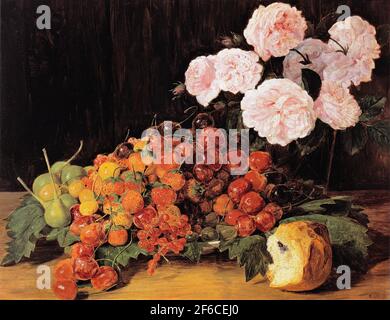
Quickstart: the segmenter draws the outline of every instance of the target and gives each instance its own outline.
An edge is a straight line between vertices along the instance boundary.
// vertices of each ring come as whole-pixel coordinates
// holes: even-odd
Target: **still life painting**
[[[1,0],[0,206],[0,299],[121,300],[243,300],[390,299],[390,113],[389,109],[390,3],[384,0],[280,1],[244,0],[128,0],[69,1]]]

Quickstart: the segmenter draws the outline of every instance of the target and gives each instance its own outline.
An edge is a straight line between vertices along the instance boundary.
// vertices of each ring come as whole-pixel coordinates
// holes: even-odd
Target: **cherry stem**
[[[114,258],[112,263],[113,263],[112,265],[116,264],[116,261],[119,256],[127,249],[128,249],[131,244],[132,246],[133,237],[132,239],[132,234],[130,231],[130,241],[126,246],[126,247],[121,250]]]
[[[333,163],[335,147],[337,135],[337,130],[334,130],[333,132],[333,136],[331,146],[329,159],[327,171],[326,181],[325,190],[325,194],[327,194],[329,190],[329,187],[331,174]]]
[[[29,194],[33,197],[44,207],[44,205],[43,201],[36,196],[33,192],[20,177],[17,177],[17,180]]]
[[[50,164],[47,153],[46,148],[42,149],[42,150],[44,157],[48,170],[51,180],[54,191],[55,200],[56,199],[58,199],[58,195],[56,186],[53,175],[51,169]]]
[[[69,164],[70,163],[78,156],[81,151],[83,147],[83,140],[80,140],[80,145],[78,149],[71,157],[71,158],[68,159],[62,168]]]

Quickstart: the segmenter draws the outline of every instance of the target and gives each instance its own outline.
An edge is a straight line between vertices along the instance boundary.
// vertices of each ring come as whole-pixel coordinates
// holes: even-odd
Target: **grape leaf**
[[[377,122],[372,125],[367,126],[368,132],[369,137],[375,142],[382,148],[388,151],[390,151],[390,120],[382,120]]]
[[[29,258],[34,250],[38,239],[42,237],[41,231],[46,227],[46,223],[44,219],[44,209],[38,202],[27,197],[22,200],[22,205],[15,209],[7,219],[8,222],[6,227],[8,236],[11,237],[11,241],[8,243],[7,254],[3,259],[1,265],[9,265],[19,263],[23,257]]]
[[[187,243],[185,247],[185,252],[184,250],[183,256],[188,258],[190,261],[198,263],[200,260],[202,252],[202,244],[196,241],[192,241],[194,242]]]
[[[368,229],[349,217],[317,214],[308,215],[293,217],[282,220],[281,223],[287,223],[295,221],[313,221],[324,224],[328,230],[332,246],[333,256],[333,261],[335,266],[344,264],[355,270],[362,271],[358,266],[362,267],[366,265],[368,253],[368,247],[373,243],[367,233]]]
[[[336,211],[337,210],[339,211],[347,208],[347,206],[351,207],[351,202],[352,198],[348,196],[337,196],[329,198],[328,198],[310,201],[300,205],[297,207],[305,212],[310,213],[324,213],[330,210]]]
[[[253,279],[259,273],[264,276],[268,268],[268,264],[272,262],[272,258],[266,248],[266,239],[259,235],[256,235],[238,239],[233,241],[221,242],[219,250],[222,252],[228,250],[229,258],[232,259],[236,259],[241,267],[244,266],[245,271],[246,281]]]
[[[79,237],[75,235],[71,232],[69,231],[69,227],[66,227],[62,228],[58,228],[52,229],[48,235],[46,236],[46,240],[50,241],[57,240],[58,243],[60,247],[67,247],[76,242],[80,241]]]
[[[137,243],[131,243],[125,246],[119,246],[115,247],[108,245],[102,246],[97,250],[96,254],[98,259],[107,259],[103,260],[104,264],[110,265],[114,259],[119,264],[125,267],[129,264],[130,259],[137,259],[140,254],[147,256],[149,254],[139,247]]]

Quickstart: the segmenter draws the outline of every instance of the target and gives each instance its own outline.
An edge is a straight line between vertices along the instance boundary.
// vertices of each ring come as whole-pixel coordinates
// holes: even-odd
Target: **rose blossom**
[[[273,79],[264,81],[256,90],[247,91],[241,103],[242,114],[244,123],[247,127],[255,129],[261,137],[266,137],[271,144],[279,144],[284,146],[296,139],[305,137],[312,131],[315,126],[316,118],[313,107],[313,101],[306,91],[289,79]]]
[[[204,106],[208,105],[210,101],[217,97],[220,91],[215,76],[214,59],[216,58],[213,56],[201,56],[191,61],[187,70],[185,73],[185,84],[188,92],[196,97],[198,102]]]
[[[348,56],[341,52],[333,52],[331,53],[327,53],[322,55],[322,61],[327,64],[327,65],[323,71],[323,80],[326,80],[340,83],[344,86],[348,88],[352,83],[357,86],[362,82],[366,82],[371,80],[371,72],[375,65],[372,59],[364,60],[366,59],[354,60]]]
[[[361,114],[361,110],[355,98],[350,94],[349,89],[339,83],[332,81],[323,81],[319,98],[315,101],[314,108],[316,114],[320,120],[326,123],[336,130],[344,130],[349,127],[354,126],[359,120]]]
[[[249,44],[253,46],[257,54],[261,57],[263,61],[267,61],[272,56],[279,57],[287,55],[290,49],[294,48],[303,40],[307,25],[305,20],[296,8],[284,3],[276,2],[266,7],[261,6],[254,12],[244,32],[244,36]]]
[[[373,60],[379,58],[380,54],[380,47],[375,37],[376,31],[374,27],[360,17],[358,16],[351,16],[342,21],[336,22],[329,31],[331,38],[328,43],[330,47],[336,50],[341,50],[340,44],[346,51],[346,55],[352,60],[353,78],[352,82],[356,85],[358,85],[362,82],[367,82],[371,80],[372,71],[375,67],[375,64]]]
[[[331,50],[331,49],[328,45],[320,40],[311,38],[307,38],[296,47],[295,49],[308,59],[310,63],[306,64],[300,62],[305,62],[303,57],[297,52],[292,50],[285,58],[283,62],[283,76],[293,81],[298,84],[302,84],[302,69],[307,68],[312,70],[319,74],[319,75],[323,80],[322,73],[326,65],[323,59],[324,55],[322,54]]]
[[[255,88],[261,77],[263,70],[263,66],[258,63],[259,58],[254,51],[246,51],[236,48],[231,49],[225,49],[219,52],[216,56],[215,62],[216,76],[220,89],[226,91],[236,94],[239,92],[245,93],[247,90]]]

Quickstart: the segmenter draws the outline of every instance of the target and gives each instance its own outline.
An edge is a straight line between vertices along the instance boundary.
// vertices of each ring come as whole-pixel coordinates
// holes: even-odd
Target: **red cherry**
[[[81,232],[82,229],[88,225],[92,224],[95,220],[92,216],[81,216],[72,222],[72,223],[69,230],[75,235],[79,236]]]
[[[237,218],[237,227],[238,235],[241,237],[246,237],[251,235],[256,229],[255,223],[251,217],[247,215],[243,215]]]
[[[71,246],[71,256],[74,260],[75,259],[79,257],[88,257],[90,258],[94,256],[94,249],[92,246],[85,244],[81,242],[79,242]]]
[[[87,257],[79,257],[74,260],[73,269],[74,267],[74,272],[76,279],[81,280],[89,280],[93,277],[94,277],[97,272],[99,268],[99,266],[97,262],[93,258]]]
[[[153,220],[157,215],[157,214],[156,210],[152,207],[145,207],[139,211],[134,214],[134,218],[133,221],[136,227],[140,229],[144,229],[147,225],[150,225],[153,221]]]
[[[265,212],[263,211],[259,213],[254,217],[256,227],[257,229],[263,232],[266,232],[272,229],[276,222],[274,215],[268,212]]]
[[[95,276],[91,279],[91,283],[94,289],[101,290],[101,291],[106,290],[114,286],[118,281],[118,275],[117,273],[112,267],[108,266],[103,266],[101,267],[100,267]]]
[[[239,149],[237,150],[232,150],[228,152],[227,157],[227,166],[230,171],[235,170],[242,170],[242,174],[245,174],[248,170],[248,158],[247,154],[246,154]]]
[[[82,217],[83,217],[80,212],[79,207],[80,209],[80,204],[77,204],[73,205],[70,209],[70,211],[72,218],[73,221],[78,219]]]
[[[245,213],[240,210],[236,209],[231,211],[226,214],[224,219],[227,224],[233,226],[237,224],[237,219],[241,216],[245,215]]]
[[[250,182],[243,178],[239,178],[230,183],[230,184],[228,188],[228,194],[230,198],[231,198],[233,202],[238,203],[240,202],[242,196],[250,191],[251,187],[251,186]]]
[[[54,276],[56,280],[69,280],[73,281],[75,278],[73,268],[73,263],[72,259],[65,259],[60,261],[55,265],[54,270]]]
[[[104,231],[104,227],[103,224],[99,223],[93,223],[88,225],[81,229],[80,238],[81,242],[83,243],[91,246],[96,247],[105,242],[106,239]]]
[[[260,211],[263,207],[264,207],[265,203],[263,199],[257,192],[251,191],[242,196],[239,207],[242,211],[248,214],[253,214]]]
[[[71,280],[56,280],[53,285],[52,289],[55,295],[59,298],[65,300],[73,300],[76,298],[78,290],[77,286],[75,281]]]
[[[196,164],[193,168],[193,172],[194,176],[199,182],[203,182],[206,183],[212,180],[213,178],[214,173],[212,169],[208,166],[203,164]]]
[[[272,213],[275,218],[276,221],[278,221],[282,218],[283,214],[283,210],[278,204],[274,203],[270,203],[266,205],[262,211],[265,212]]]
[[[259,151],[255,151],[250,154],[249,159],[249,165],[252,170],[255,170],[261,173],[265,172],[267,170],[271,167],[272,163],[271,155],[267,152]]]

